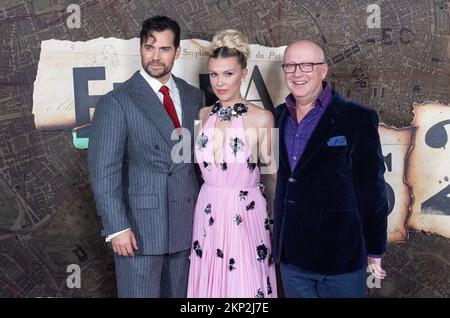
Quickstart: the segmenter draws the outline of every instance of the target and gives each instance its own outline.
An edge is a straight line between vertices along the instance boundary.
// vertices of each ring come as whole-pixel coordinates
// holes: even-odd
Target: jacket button
[[[297,182],[296,181],[296,179],[291,177],[287,180],[291,183]]]
[[[157,150],[159,150],[160,149],[159,145],[156,145],[153,147]]]
[[[170,172],[169,171],[168,176],[172,176],[173,174],[174,173]]]

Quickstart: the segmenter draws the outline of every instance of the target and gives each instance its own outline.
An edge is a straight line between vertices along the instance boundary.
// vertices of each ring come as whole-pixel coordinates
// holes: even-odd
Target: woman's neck
[[[245,103],[245,100],[241,97],[239,95],[239,97],[228,100],[227,101],[219,100],[223,108],[224,107],[233,107],[235,104],[240,103]]]

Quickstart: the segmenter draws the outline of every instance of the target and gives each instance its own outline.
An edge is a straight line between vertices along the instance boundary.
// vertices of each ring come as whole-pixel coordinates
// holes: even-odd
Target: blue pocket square
[[[345,136],[339,135],[340,136],[335,136],[330,138],[327,142],[327,146],[332,147],[341,146],[345,146],[347,145],[347,141]]]

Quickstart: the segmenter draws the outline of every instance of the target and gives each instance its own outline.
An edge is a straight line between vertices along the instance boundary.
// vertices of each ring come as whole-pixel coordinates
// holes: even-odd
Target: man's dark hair
[[[142,25],[142,28],[140,34],[140,43],[141,45],[146,41],[149,36],[152,36],[152,32],[161,32],[167,30],[171,30],[174,35],[174,45],[177,50],[180,44],[180,28],[177,22],[168,17],[164,16],[155,16],[145,20]]]

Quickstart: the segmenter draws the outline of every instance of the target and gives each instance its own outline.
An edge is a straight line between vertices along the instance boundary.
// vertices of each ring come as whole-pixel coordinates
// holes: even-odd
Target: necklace
[[[210,116],[216,113],[217,113],[217,115],[221,121],[229,121],[234,117],[238,117],[247,112],[248,111],[248,107],[243,103],[237,103],[232,107],[223,107],[219,100],[214,105],[211,112]]]

